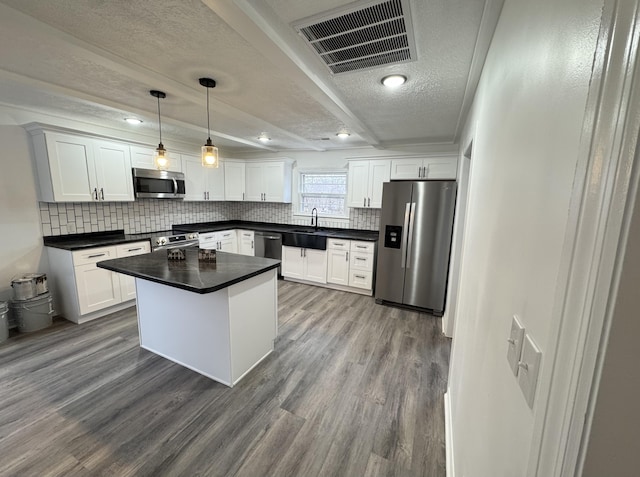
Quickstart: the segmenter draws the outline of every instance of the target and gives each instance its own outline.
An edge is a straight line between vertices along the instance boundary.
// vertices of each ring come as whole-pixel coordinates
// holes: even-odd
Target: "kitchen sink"
[[[326,250],[326,246],[327,236],[319,233],[315,233],[312,231],[294,229],[292,232],[282,232],[282,245],[285,246],[323,250]]]

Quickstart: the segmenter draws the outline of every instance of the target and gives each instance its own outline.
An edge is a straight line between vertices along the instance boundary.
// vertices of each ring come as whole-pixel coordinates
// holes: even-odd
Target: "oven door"
[[[185,197],[185,181],[183,173],[178,173],[162,171],[138,169],[134,168],[133,173],[134,190],[136,198],[165,198],[180,199]]]

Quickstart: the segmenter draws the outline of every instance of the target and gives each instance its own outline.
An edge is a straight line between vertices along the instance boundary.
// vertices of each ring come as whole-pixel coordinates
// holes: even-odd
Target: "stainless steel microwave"
[[[132,168],[135,198],[160,198],[181,199],[185,197],[185,177],[183,173],[177,172],[154,170],[150,169]]]

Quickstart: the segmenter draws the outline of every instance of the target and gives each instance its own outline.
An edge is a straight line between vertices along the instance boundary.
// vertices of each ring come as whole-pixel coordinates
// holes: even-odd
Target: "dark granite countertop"
[[[45,246],[57,248],[72,251],[98,247],[143,241],[150,241],[153,234],[149,233],[143,234],[125,234],[123,230],[114,230],[116,231],[85,233],[87,234],[76,234],[57,236],[47,236],[43,237],[43,242]]]
[[[98,267],[151,281],[201,294],[213,292],[227,287],[277,267],[281,264],[279,260],[270,259],[223,252],[217,252],[217,261],[215,265],[198,261],[198,247],[187,247],[186,252],[186,260],[176,261],[168,261],[166,250],[160,250],[152,253],[98,262]]]
[[[173,225],[173,230],[177,232],[211,232],[230,229],[245,229],[259,231],[282,233],[313,233],[343,239],[369,241],[378,241],[378,231],[319,227],[318,231],[314,232],[313,226],[308,226],[281,224],[277,224],[258,222],[232,220],[234,221],[223,221],[185,224]]]

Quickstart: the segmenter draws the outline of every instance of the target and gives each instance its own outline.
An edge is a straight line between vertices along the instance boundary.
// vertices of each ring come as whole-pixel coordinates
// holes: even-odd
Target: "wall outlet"
[[[519,363],[518,383],[530,408],[533,408],[533,405],[540,367],[542,353],[529,335],[526,334],[523,347],[521,359]]]
[[[518,317],[514,314],[512,321],[510,336],[508,340],[508,344],[507,359],[514,375],[514,376],[518,376],[519,368],[518,364],[521,358],[523,342],[525,334],[525,330],[520,322]]]

